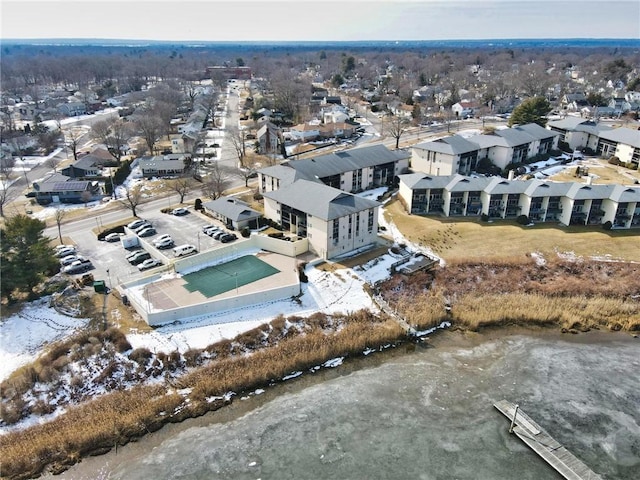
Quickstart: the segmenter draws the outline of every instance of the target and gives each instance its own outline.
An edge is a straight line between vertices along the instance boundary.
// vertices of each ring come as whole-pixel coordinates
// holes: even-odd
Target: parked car
[[[219,240],[223,243],[227,243],[235,241],[237,238],[238,237],[234,234],[230,233],[225,233],[225,234],[221,236]]]
[[[222,230],[218,227],[214,226],[209,226],[205,229],[203,229],[203,231],[206,235],[211,236],[212,236],[216,233],[220,232]]]
[[[220,230],[211,235],[215,240],[220,240],[221,237],[227,233],[227,232],[223,230]]]
[[[69,274],[74,274],[83,273],[93,268],[93,263],[89,260],[83,259],[81,260],[77,260],[69,265],[63,268],[62,272]]]
[[[116,242],[120,240],[120,236],[122,236],[118,233],[110,233],[104,237],[104,240],[107,242]]]
[[[131,252],[126,254],[125,259],[128,261],[132,258],[140,253],[146,251],[140,248],[137,248],[137,249]]]
[[[127,227],[132,230],[136,229],[137,228],[145,223],[149,223],[149,222],[143,219],[138,219],[128,224]]]
[[[175,244],[174,240],[170,238],[163,240],[159,242],[154,242],[154,246],[159,249],[161,250],[170,248],[174,246]]]
[[[150,222],[146,221],[143,221],[145,222],[136,227],[132,229],[133,232],[137,234],[142,230],[146,228],[152,227],[152,225]]]
[[[66,249],[74,249],[76,248],[72,245],[66,245],[62,244],[64,245],[59,245],[54,247],[54,253],[58,254],[57,253],[61,250]]]
[[[159,259],[151,258],[150,258],[145,260],[138,265],[138,270],[142,271],[153,268],[164,264]]]
[[[179,208],[173,209],[171,212],[172,215],[181,216],[186,215],[190,213],[186,208],[181,207]]]
[[[176,247],[174,247],[173,252],[176,257],[179,257],[198,252],[194,245],[186,244],[185,245],[181,245]]]
[[[147,227],[137,232],[138,236],[141,237],[146,237],[155,235],[158,232],[152,227]]]
[[[57,250],[56,254],[54,255],[58,258],[62,258],[70,255],[74,255],[76,253],[76,249],[73,247],[67,246],[67,247]]]
[[[154,239],[152,243],[155,244],[166,241],[167,240],[172,240],[172,237],[168,234],[164,234]]]
[[[60,259],[60,264],[63,266],[67,266],[78,260],[83,260],[83,258],[79,256],[75,255],[69,255]]]
[[[142,251],[140,252],[139,252],[128,260],[132,265],[137,265],[150,258],[151,258],[150,252]]]
[[[217,230],[220,228],[216,226],[211,224],[207,224],[202,227],[202,232],[204,233],[208,233],[206,232],[213,229]]]

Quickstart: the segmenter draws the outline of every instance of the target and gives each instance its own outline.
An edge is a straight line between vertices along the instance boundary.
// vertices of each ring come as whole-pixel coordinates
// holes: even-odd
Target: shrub
[[[305,269],[306,263],[304,263],[298,266],[299,279],[301,283],[308,283],[308,278],[305,272]]]
[[[144,347],[141,347],[136,349],[129,353],[129,359],[139,364],[145,364],[152,357],[152,353],[149,349]]]
[[[607,161],[609,164],[617,166],[621,163],[618,157],[616,156],[611,156]]]
[[[247,227],[243,227],[240,231],[241,236],[245,238],[248,238],[250,235],[250,229]]]
[[[481,216],[481,221],[486,222],[488,222],[490,218],[488,214],[482,213]]]
[[[253,194],[253,199],[256,200],[261,200],[263,199],[263,195],[258,192],[257,192]]]
[[[611,221],[607,221],[602,224],[604,230],[611,230],[612,226],[612,222]]]
[[[516,222],[521,225],[528,225],[530,222],[529,217],[526,215],[521,215],[517,217]]]

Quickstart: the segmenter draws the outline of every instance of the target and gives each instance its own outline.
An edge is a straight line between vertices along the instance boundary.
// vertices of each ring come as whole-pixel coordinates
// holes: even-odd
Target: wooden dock
[[[511,431],[566,479],[571,480],[600,480],[603,478],[595,473],[587,466],[553,438],[541,427],[513,403],[506,400],[502,400],[494,403],[494,407],[507,417],[512,423]]]

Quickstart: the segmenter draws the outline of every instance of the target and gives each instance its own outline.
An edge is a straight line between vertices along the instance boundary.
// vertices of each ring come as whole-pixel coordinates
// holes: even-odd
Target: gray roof
[[[478,145],[470,141],[459,135],[454,135],[452,136],[446,137],[416,145],[414,148],[416,148],[452,155],[458,155],[478,150]]]
[[[463,191],[461,192],[474,191],[481,191],[485,189],[491,180],[489,177],[466,177],[459,174],[456,174],[446,186],[446,190],[452,192]]]
[[[312,178],[317,177],[321,178],[383,164],[410,158],[410,153],[398,150],[391,151],[382,144],[371,146],[351,149],[308,159],[288,161],[287,164],[308,178]]]
[[[414,173],[412,174],[407,174],[399,175],[400,181],[412,189],[444,189],[457,175],[441,176],[430,176],[423,173]]]
[[[640,148],[640,131],[627,128],[623,127],[607,130],[600,133],[600,137],[604,139],[631,146],[635,148]]]
[[[158,169],[175,169],[179,166],[184,168],[184,156],[180,154],[179,158],[172,157],[166,156],[154,156],[140,157],[138,160],[138,165],[143,169],[153,168]]]
[[[282,164],[266,167],[258,170],[258,173],[278,179],[281,181],[281,186],[287,185],[301,179],[316,181],[320,181],[314,177],[309,178],[301,172],[297,171],[296,169],[292,168],[290,164]]]
[[[509,129],[496,130],[494,134],[506,140],[508,146],[512,147],[531,143],[534,139],[529,133],[523,130],[516,128],[507,128]]]
[[[506,139],[502,137],[495,135],[481,134],[472,137],[473,142],[477,144],[480,149],[484,149],[496,146],[508,147],[510,146]]]
[[[484,190],[487,193],[492,195],[509,194],[520,194],[525,192],[531,183],[531,180],[508,180],[501,177],[492,177],[488,185]]]
[[[58,173],[56,173],[39,182],[34,182],[33,186],[35,191],[42,193],[57,192],[61,192],[65,191],[69,192],[78,191],[83,191],[88,189],[92,183],[91,181],[83,181],[73,180],[69,177]]]
[[[271,192],[265,192],[262,196],[295,208],[315,217],[328,221],[371,208],[378,207],[380,203],[369,199],[347,193],[326,185],[306,180],[299,180],[292,184]]]
[[[586,123],[594,123],[584,118],[571,116],[568,116],[560,120],[547,122],[547,127],[553,127],[564,130],[573,130],[579,125]]]
[[[534,138],[538,140],[546,139],[552,137],[559,136],[560,134],[556,132],[551,131],[535,123],[530,123],[515,127],[516,130],[523,131],[530,135]]]
[[[573,183],[565,194],[569,198],[576,200],[601,199],[608,198],[611,194],[613,187],[612,185],[587,185],[579,183]]]
[[[261,213],[249,207],[247,203],[232,197],[222,197],[215,200],[203,203],[204,208],[217,213],[233,221],[238,222],[250,220],[261,217]]]
[[[640,202],[640,188],[636,187],[631,187],[623,185],[615,185],[609,197],[610,199],[619,203],[628,202]]]
[[[544,181],[537,179],[533,179],[524,192],[524,193],[532,198],[541,197],[553,197],[566,195],[572,184],[573,183]]]

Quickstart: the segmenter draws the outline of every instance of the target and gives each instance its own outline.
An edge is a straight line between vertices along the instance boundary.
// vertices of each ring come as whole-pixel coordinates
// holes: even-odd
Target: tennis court
[[[183,279],[186,283],[183,287],[190,292],[198,291],[206,297],[210,298],[220,294],[254,282],[280,272],[278,269],[270,265],[253,255],[247,255],[223,264],[205,268],[196,272],[184,275]]]

